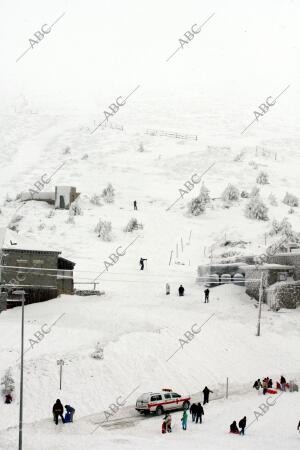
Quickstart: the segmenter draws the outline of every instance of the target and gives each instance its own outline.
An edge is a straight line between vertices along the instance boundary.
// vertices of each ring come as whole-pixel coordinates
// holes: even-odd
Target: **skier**
[[[204,400],[203,404],[206,405],[204,404],[209,403],[209,393],[213,393],[213,391],[209,390],[207,386],[205,386],[205,388],[203,390]]]
[[[236,434],[240,434],[237,426],[236,421],[232,421],[234,422],[230,425],[230,433]]]
[[[53,406],[53,412],[54,420],[57,426],[58,422],[58,417],[60,416],[62,420],[63,423],[65,423],[64,419],[63,414],[64,409],[62,404],[60,400],[58,398]]]
[[[168,433],[172,432],[172,426],[171,428],[172,419],[171,415],[167,413],[166,414],[164,418],[165,426],[166,426],[166,430]]]
[[[166,283],[166,295],[170,295],[170,287],[169,283]]]
[[[10,404],[12,401],[13,400],[11,394],[9,393],[5,395],[5,404]]]
[[[65,417],[65,422],[73,422],[73,418],[75,411],[75,410],[72,406],[68,405],[65,405],[66,412]]]
[[[184,296],[184,288],[181,284],[180,287],[178,289],[179,296]]]
[[[137,203],[135,199],[133,203],[134,206],[134,210],[137,210]]]
[[[262,387],[260,379],[256,380],[253,386],[253,388],[256,388],[254,389],[259,390],[260,387]]]
[[[144,258],[140,258],[140,266],[141,266],[140,270],[144,270],[144,261],[148,260]]]
[[[280,381],[281,386],[281,390],[284,391],[286,390],[286,380],[284,376],[281,376]]]
[[[190,413],[192,416],[192,421],[194,422],[196,418],[197,410],[197,405],[194,403],[193,403],[190,408]]]
[[[246,416],[244,416],[239,422],[240,434],[243,435],[244,435],[244,433],[246,426]]]
[[[204,291],[205,295],[205,299],[204,303],[208,303],[209,301],[209,292],[210,292],[208,288],[207,287]]]
[[[200,425],[202,422],[202,415],[204,415],[204,410],[200,402],[197,405],[197,410],[196,423],[198,423],[198,419],[200,419]]]
[[[187,424],[188,414],[186,410],[184,410],[183,415],[181,419],[182,425],[182,429],[185,430],[187,429]]]

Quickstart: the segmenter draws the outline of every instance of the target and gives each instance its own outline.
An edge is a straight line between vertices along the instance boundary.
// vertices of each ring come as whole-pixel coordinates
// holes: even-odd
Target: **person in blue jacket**
[[[72,406],[68,405],[65,405],[66,412],[65,417],[65,422],[73,422],[73,418],[75,411],[75,410]]]

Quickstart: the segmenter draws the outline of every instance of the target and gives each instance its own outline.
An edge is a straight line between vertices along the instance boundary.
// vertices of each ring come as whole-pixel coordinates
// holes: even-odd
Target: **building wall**
[[[275,255],[270,257],[270,263],[274,263],[287,265],[291,265],[295,267],[294,276],[295,280],[300,280],[300,252],[292,252],[290,253],[283,253]]]
[[[57,288],[57,271],[37,270],[29,269],[35,267],[39,268],[40,267],[48,269],[57,269],[58,253],[51,252],[43,252],[24,250],[19,250],[3,249],[3,253],[7,255],[3,257],[4,266],[9,266],[28,267],[28,270],[24,269],[10,268],[3,268],[1,275],[1,284],[16,284],[20,286],[32,285]]]
[[[0,314],[3,310],[4,312],[7,308],[7,293],[0,293]]]

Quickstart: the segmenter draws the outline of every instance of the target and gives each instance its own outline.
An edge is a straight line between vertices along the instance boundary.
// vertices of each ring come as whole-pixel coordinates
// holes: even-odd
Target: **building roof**
[[[257,268],[257,270],[287,270],[294,269],[295,267],[291,265],[286,265],[273,263],[271,264],[265,263],[267,264],[259,265],[255,265],[255,264],[243,266],[243,269],[248,270],[248,269],[251,270]]]
[[[53,254],[61,254],[61,251],[45,250],[35,249],[17,248],[19,247],[11,246],[13,247],[3,248],[2,247],[2,251],[5,252],[19,252],[32,253],[36,253]]]

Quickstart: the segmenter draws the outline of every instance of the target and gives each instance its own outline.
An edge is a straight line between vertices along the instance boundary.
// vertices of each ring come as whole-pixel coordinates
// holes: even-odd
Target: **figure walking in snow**
[[[178,290],[179,296],[184,296],[184,288],[181,284]]]
[[[247,418],[246,420],[246,416],[244,416],[239,422],[240,434],[243,435],[245,434],[246,422]]]
[[[203,404],[206,405],[204,404],[209,403],[209,394],[214,392],[210,390],[209,390],[207,386],[205,386],[205,388],[203,390],[204,399]]]
[[[166,431],[170,433],[171,431],[172,433],[172,428],[171,426],[172,422],[172,418],[170,414],[167,413],[165,416],[164,420],[166,425]]]
[[[181,419],[182,425],[182,429],[185,430],[187,429],[187,424],[188,414],[186,410],[184,410],[183,415]]]
[[[205,295],[205,299],[204,303],[208,303],[209,301],[209,292],[210,292],[208,288],[207,287],[204,291]]]
[[[134,211],[135,210],[139,209],[137,207],[137,202],[135,199],[133,203],[134,207]]]
[[[65,423],[63,415],[64,409],[62,404],[60,400],[58,398],[53,406],[53,412],[54,420],[57,426],[58,422],[58,417],[60,416],[62,420],[63,423]]]
[[[260,379],[259,379],[255,381],[253,387],[254,388],[257,390],[259,390],[260,387],[261,389],[262,385]]]
[[[240,434],[237,426],[236,421],[232,421],[234,422],[230,425],[230,433],[236,434]]]
[[[12,401],[13,400],[11,394],[10,395],[9,393],[5,395],[5,404],[10,404]]]
[[[68,405],[65,405],[66,412],[65,417],[65,422],[73,422],[73,418],[75,411],[75,410],[72,406]]]
[[[297,429],[299,432],[300,434],[300,420],[299,420]]]
[[[144,270],[144,261],[146,261],[148,260],[144,258],[140,258],[140,267],[141,265],[140,270]]]
[[[204,410],[200,402],[197,404],[196,417],[196,422],[197,424],[199,419],[201,425],[202,421],[202,415],[204,415]]]
[[[197,410],[197,405],[194,403],[193,403],[190,408],[190,413],[192,416],[192,421],[194,422],[196,418]]]
[[[286,380],[284,376],[281,376],[280,381],[281,386],[281,390],[284,391],[286,390]]]
[[[170,295],[170,287],[169,283],[166,283],[166,295]]]

